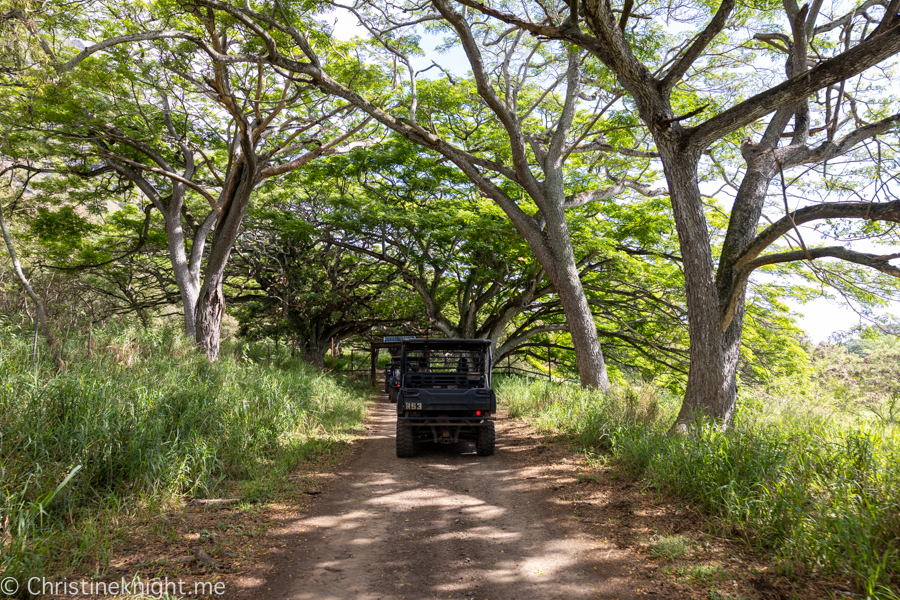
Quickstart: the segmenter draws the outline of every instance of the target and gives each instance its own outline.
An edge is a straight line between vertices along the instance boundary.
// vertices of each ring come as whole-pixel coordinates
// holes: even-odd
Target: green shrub
[[[687,554],[690,542],[688,538],[682,535],[673,535],[669,536],[659,536],[651,540],[649,547],[649,556],[666,560],[672,560],[680,558]]]
[[[616,459],[621,468],[695,504],[754,547],[775,554],[784,571],[849,578],[870,597],[890,597],[887,591],[900,585],[900,428],[884,421],[852,417],[819,400],[820,389],[789,389],[786,381],[767,389],[744,390],[739,405],[739,413],[732,431],[723,432],[715,427],[698,425],[686,436],[667,435],[681,399],[648,386],[621,387],[606,395],[569,386],[508,379],[499,381],[499,394],[512,415],[527,418],[545,432],[565,435],[587,453],[600,452]]]
[[[57,375],[47,365],[31,363],[29,338],[0,330],[0,520],[3,524],[0,570],[5,576],[41,576],[48,568],[62,569],[102,553],[110,537],[103,532],[103,519],[110,509],[131,510],[135,505],[192,496],[215,496],[223,481],[282,476],[302,461],[332,451],[335,444],[360,426],[365,410],[365,394],[345,387],[298,361],[254,362],[254,349],[224,350],[218,363],[210,364],[191,344],[171,332],[94,332],[90,359],[85,344],[70,343],[65,355],[70,365]]]

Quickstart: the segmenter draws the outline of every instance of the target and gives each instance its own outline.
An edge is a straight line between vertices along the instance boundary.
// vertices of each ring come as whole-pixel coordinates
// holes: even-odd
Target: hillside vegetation
[[[366,395],[288,357],[269,358],[249,347],[234,346],[213,364],[191,344],[170,331],[106,330],[92,336],[90,355],[85,340],[69,344],[69,364],[63,372],[54,374],[51,363],[32,363],[30,338],[7,329],[0,332],[0,504],[4,530],[0,539],[0,571],[6,576],[62,575],[74,566],[94,562],[102,569],[114,540],[115,518],[161,507],[193,497],[215,497],[238,485],[244,502],[264,500],[268,480],[285,477],[300,462],[331,453],[359,428],[365,413]]]

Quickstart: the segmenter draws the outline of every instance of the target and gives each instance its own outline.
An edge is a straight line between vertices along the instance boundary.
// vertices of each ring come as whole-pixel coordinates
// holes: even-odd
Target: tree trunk
[[[606,392],[610,387],[608,374],[593,315],[586,297],[577,266],[562,202],[558,202],[559,209],[552,214],[548,215],[545,242],[552,264],[544,264],[546,259],[541,262],[560,299],[573,343],[582,387],[597,388]],[[536,253],[536,257],[541,260],[543,253]]]
[[[184,234],[180,214],[167,215],[165,225],[168,241],[168,248],[174,276],[182,300],[184,319],[184,330],[186,335],[193,339],[196,339],[196,326],[195,322],[199,289],[199,284],[189,267],[185,251]]]
[[[719,298],[720,319],[729,303],[735,274],[734,269],[735,261],[756,236],[768,188],[777,171],[777,164],[771,152],[777,144],[790,118],[791,110],[781,110],[774,115],[759,145],[746,145],[741,147],[747,163],[747,171],[736,195],[716,275],[716,285]],[[742,291],[733,316],[722,338],[721,347],[723,362],[724,391],[722,417],[725,427],[731,426],[737,399],[737,372],[740,356],[746,293]]]
[[[241,178],[235,189],[232,197],[223,203],[222,215],[213,235],[204,281],[198,299],[195,314],[196,340],[211,362],[217,360],[219,351],[221,324],[225,311],[225,300],[223,290],[225,268],[232,249],[239,233],[244,213],[254,186],[257,175],[245,166],[235,175]]]
[[[733,421],[736,406],[738,389],[737,384],[737,375],[742,338],[744,311],[744,299],[742,298],[733,319],[723,336],[722,349],[724,361],[724,376],[726,386],[724,392],[725,411],[728,416],[724,423],[725,427],[730,427]]]
[[[564,264],[559,277],[553,282],[563,307],[575,351],[580,380],[582,387],[598,388],[603,391],[609,391],[610,383],[603,353],[600,345],[593,314],[590,309],[573,259]]]
[[[216,361],[218,357],[220,342],[221,323],[225,309],[225,300],[222,286],[223,278],[221,274],[212,277],[208,275],[201,290],[195,312],[196,328],[195,340],[204,351],[210,361]]]
[[[304,340],[300,345],[301,360],[319,368],[325,368],[325,357],[331,345],[326,345],[313,340]]]
[[[715,283],[715,273],[702,200],[697,182],[697,157],[661,136],[658,142],[672,203],[684,269],[690,343],[690,367],[685,397],[673,430],[683,430],[694,417],[700,415],[726,423],[730,422],[734,406],[726,402],[726,390],[730,387],[726,379],[725,358],[723,354],[723,337],[719,299]]]
[[[22,269],[3,215],[2,204],[0,202],[0,228],[16,275],[27,294],[35,304],[36,310],[36,327],[42,332],[57,370],[61,370],[64,366],[56,341],[48,325],[44,304],[30,284]]]

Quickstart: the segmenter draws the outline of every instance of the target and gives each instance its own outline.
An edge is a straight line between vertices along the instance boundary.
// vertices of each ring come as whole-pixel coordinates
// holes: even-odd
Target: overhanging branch
[[[834,258],[869,267],[891,276],[900,278],[900,267],[891,265],[889,261],[900,258],[900,253],[884,255],[878,255],[854,251],[843,247],[825,247],[799,250],[762,256],[746,263],[739,271],[731,288],[727,303],[724,309],[722,321],[722,331],[726,331],[733,318],[750,274],[756,269],[765,266],[805,260],[811,261],[822,258]]]
[[[831,219],[860,219],[872,221],[883,221],[900,223],[900,200],[895,201],[878,203],[861,203],[851,202],[829,203],[801,208],[775,222],[759,234],[736,259],[734,267],[736,271],[740,270],[751,261],[755,259],[770,245],[795,226],[818,220]]]

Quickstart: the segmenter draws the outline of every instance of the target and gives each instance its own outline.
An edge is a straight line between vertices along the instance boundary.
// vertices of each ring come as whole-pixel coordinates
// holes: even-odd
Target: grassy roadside
[[[238,496],[245,508],[277,498],[288,476],[303,465],[317,465],[335,456],[362,425],[368,396],[284,355],[269,361],[257,360],[253,347],[226,349],[218,363],[210,364],[176,333],[123,331],[95,334],[90,346],[69,344],[66,369],[56,375],[49,364],[33,364],[29,355],[31,339],[2,330],[0,337],[0,518],[0,572],[5,577],[61,576],[87,566],[100,577],[109,567],[117,524],[168,511],[187,499]]]
[[[668,436],[665,431],[673,420],[679,399],[650,388],[621,388],[607,395],[584,391],[577,387],[508,379],[499,382],[498,391],[511,416],[526,419],[543,432],[564,436],[596,460],[612,460],[625,472],[684,499],[707,514],[724,534],[741,538],[754,549],[774,555],[779,569],[788,576],[806,576],[850,582],[864,597],[896,600],[900,593],[900,427],[830,411],[823,403],[785,396],[781,389],[775,398],[760,390],[744,395],[734,429],[726,433],[705,426],[686,436]]]

